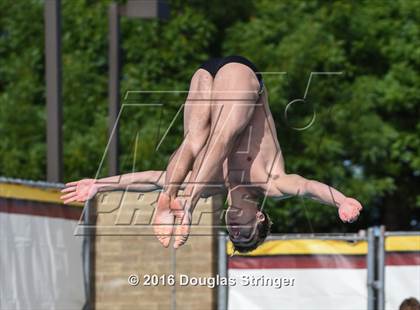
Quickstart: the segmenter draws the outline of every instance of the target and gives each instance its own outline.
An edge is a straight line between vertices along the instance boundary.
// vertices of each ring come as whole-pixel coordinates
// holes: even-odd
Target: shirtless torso
[[[272,179],[284,174],[284,161],[278,140],[273,118],[268,105],[267,95],[265,91],[260,97],[256,103],[254,111],[249,123],[239,137],[237,144],[234,146],[224,164],[224,177],[232,184],[238,185],[243,184],[254,185],[262,191],[267,192],[269,183]]]

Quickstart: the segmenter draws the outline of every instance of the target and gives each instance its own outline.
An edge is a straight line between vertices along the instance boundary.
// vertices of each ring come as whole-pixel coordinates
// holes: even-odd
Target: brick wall
[[[197,277],[204,277],[215,276],[217,265],[217,237],[213,225],[217,216],[212,210],[214,201],[210,198],[199,202],[194,213],[191,235],[186,244],[177,250],[172,249],[172,243],[169,248],[163,248],[153,234],[152,227],[148,225],[153,215],[153,211],[159,192],[146,193],[126,192],[103,192],[94,199],[95,220],[96,224],[92,258],[93,266],[93,283],[92,287],[95,309],[99,310],[106,309],[173,309],[175,305],[177,309],[216,309],[216,288],[212,289],[204,286],[165,286],[161,284],[157,286],[132,286],[128,284],[128,276],[132,274],[139,275],[142,283],[143,275],[148,274],[167,275],[176,274],[177,283],[181,274]]]

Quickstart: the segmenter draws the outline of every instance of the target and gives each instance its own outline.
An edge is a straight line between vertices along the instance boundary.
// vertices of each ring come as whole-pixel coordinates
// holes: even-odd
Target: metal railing
[[[385,238],[389,236],[419,236],[420,232],[386,232],[384,226],[376,226],[368,228],[367,232],[362,231],[362,233],[356,234],[295,234],[273,235],[269,236],[266,240],[283,240],[304,239],[327,240],[362,241],[367,241],[368,245],[368,249],[366,257],[367,279],[366,285],[368,294],[367,299],[367,310],[385,310],[385,258],[386,254],[385,249]],[[227,237],[224,232],[219,232],[218,241],[219,260],[218,267],[218,272],[220,276],[228,277],[227,267],[228,265],[227,261],[226,248]],[[218,286],[218,310],[226,310],[228,303],[228,286]]]

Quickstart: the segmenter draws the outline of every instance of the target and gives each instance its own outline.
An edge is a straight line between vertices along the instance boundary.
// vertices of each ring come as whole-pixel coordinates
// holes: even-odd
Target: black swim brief
[[[263,82],[262,76],[257,68],[251,61],[244,57],[236,55],[229,56],[220,58],[214,58],[207,61],[200,66],[200,68],[205,70],[209,72],[214,78],[219,70],[225,65],[229,63],[239,63],[243,64],[247,66],[254,71],[258,80],[260,84],[259,95],[263,92],[264,83]]]

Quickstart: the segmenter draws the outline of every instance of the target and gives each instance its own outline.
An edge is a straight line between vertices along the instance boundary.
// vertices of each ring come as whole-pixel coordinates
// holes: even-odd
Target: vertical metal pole
[[[227,277],[228,275],[227,270],[227,266],[226,243],[226,236],[224,232],[223,231],[219,231],[218,236],[218,273],[221,278],[224,277],[228,278]],[[227,308],[227,286],[218,285],[218,310],[226,310]]]
[[[118,124],[116,124],[120,106],[119,99],[120,101],[120,94],[119,90],[120,86],[120,29],[119,20],[118,5],[114,3],[110,3],[108,14],[109,30],[109,83],[108,87],[109,97],[109,120],[108,129],[110,142],[108,152],[109,175],[117,175],[119,171],[118,163],[119,143]],[[117,126],[113,136],[111,134],[115,124]]]
[[[384,310],[385,306],[385,296],[384,292],[385,288],[385,230],[384,226],[379,227],[375,226],[368,229],[368,244],[367,269],[368,305],[368,310]]]
[[[171,248],[171,267],[172,271],[171,271],[175,278],[177,277],[176,272],[176,249],[172,247]],[[174,283],[171,288],[171,310],[176,310],[176,286]]]
[[[381,226],[378,230],[378,235],[377,258],[377,272],[378,306],[379,310],[385,310],[385,227]]]
[[[84,284],[85,292],[85,297],[86,299],[84,307],[83,305],[83,310],[88,310],[92,309],[91,286],[91,270],[92,266],[91,257],[91,240],[92,242],[91,235],[90,226],[91,207],[90,205],[92,200],[88,200],[85,204],[83,212],[84,212],[83,224],[83,246],[82,250],[83,262]]]
[[[375,310],[375,239],[374,232],[373,228],[369,228],[367,238],[368,243],[367,264],[367,285],[368,301],[367,310]]]
[[[52,182],[60,182],[62,179],[62,127],[61,129],[62,117],[61,90],[61,72],[60,15],[60,0],[45,0],[44,5],[44,18],[45,40],[45,64],[46,86],[47,116],[47,181]]]

